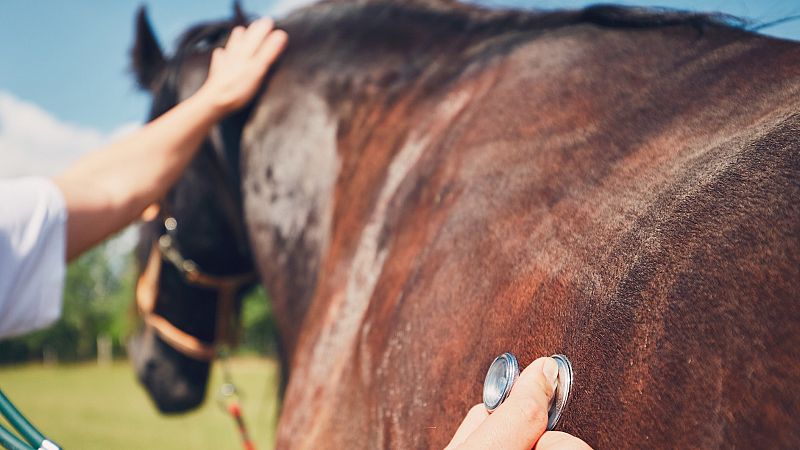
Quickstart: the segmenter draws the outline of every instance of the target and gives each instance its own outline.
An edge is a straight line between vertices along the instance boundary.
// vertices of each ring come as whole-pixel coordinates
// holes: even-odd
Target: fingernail
[[[556,361],[552,358],[547,358],[544,362],[542,367],[543,373],[547,381],[552,387],[553,393],[557,387],[558,377],[558,365]]]

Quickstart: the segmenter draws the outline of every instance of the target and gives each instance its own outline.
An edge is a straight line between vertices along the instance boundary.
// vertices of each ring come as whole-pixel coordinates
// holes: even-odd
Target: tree
[[[48,354],[62,361],[72,361],[93,358],[96,354],[96,339],[99,334],[110,335],[118,351],[124,351],[123,343],[133,323],[129,309],[133,296],[134,265],[131,255],[127,255],[120,269],[113,270],[104,246],[101,245],[85,254],[68,267],[65,283],[61,318],[49,328],[20,337],[0,342],[0,362],[15,362],[39,359]]]

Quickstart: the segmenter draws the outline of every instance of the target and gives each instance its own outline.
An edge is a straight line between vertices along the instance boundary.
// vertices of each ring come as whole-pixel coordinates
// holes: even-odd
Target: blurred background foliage
[[[137,274],[136,263],[132,252],[124,255],[110,255],[105,245],[100,245],[69,265],[65,282],[63,310],[62,316],[52,327],[23,336],[0,341],[0,364],[42,361],[46,363],[83,361],[98,358],[98,340],[109,342],[114,358],[125,358],[127,339],[139,325],[134,303],[134,290]],[[274,326],[270,306],[263,288],[259,286],[247,294],[243,300],[241,342],[238,353],[256,354],[273,356],[275,351]]]

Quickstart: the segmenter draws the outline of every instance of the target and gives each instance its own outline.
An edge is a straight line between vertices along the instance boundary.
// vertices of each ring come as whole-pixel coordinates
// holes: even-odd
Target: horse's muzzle
[[[160,412],[167,414],[174,414],[187,412],[198,407],[203,403],[209,376],[210,363],[193,359],[181,354],[163,341],[151,327],[146,327],[143,332],[132,340],[129,351],[138,380],[143,385]]]

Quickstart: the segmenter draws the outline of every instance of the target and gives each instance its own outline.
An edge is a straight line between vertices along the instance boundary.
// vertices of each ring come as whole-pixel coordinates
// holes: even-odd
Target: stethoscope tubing
[[[8,422],[22,437],[26,442],[21,440],[8,429],[0,425],[0,445],[9,450],[57,450],[60,448],[49,440],[20,412],[6,395],[0,390],[0,413]]]

